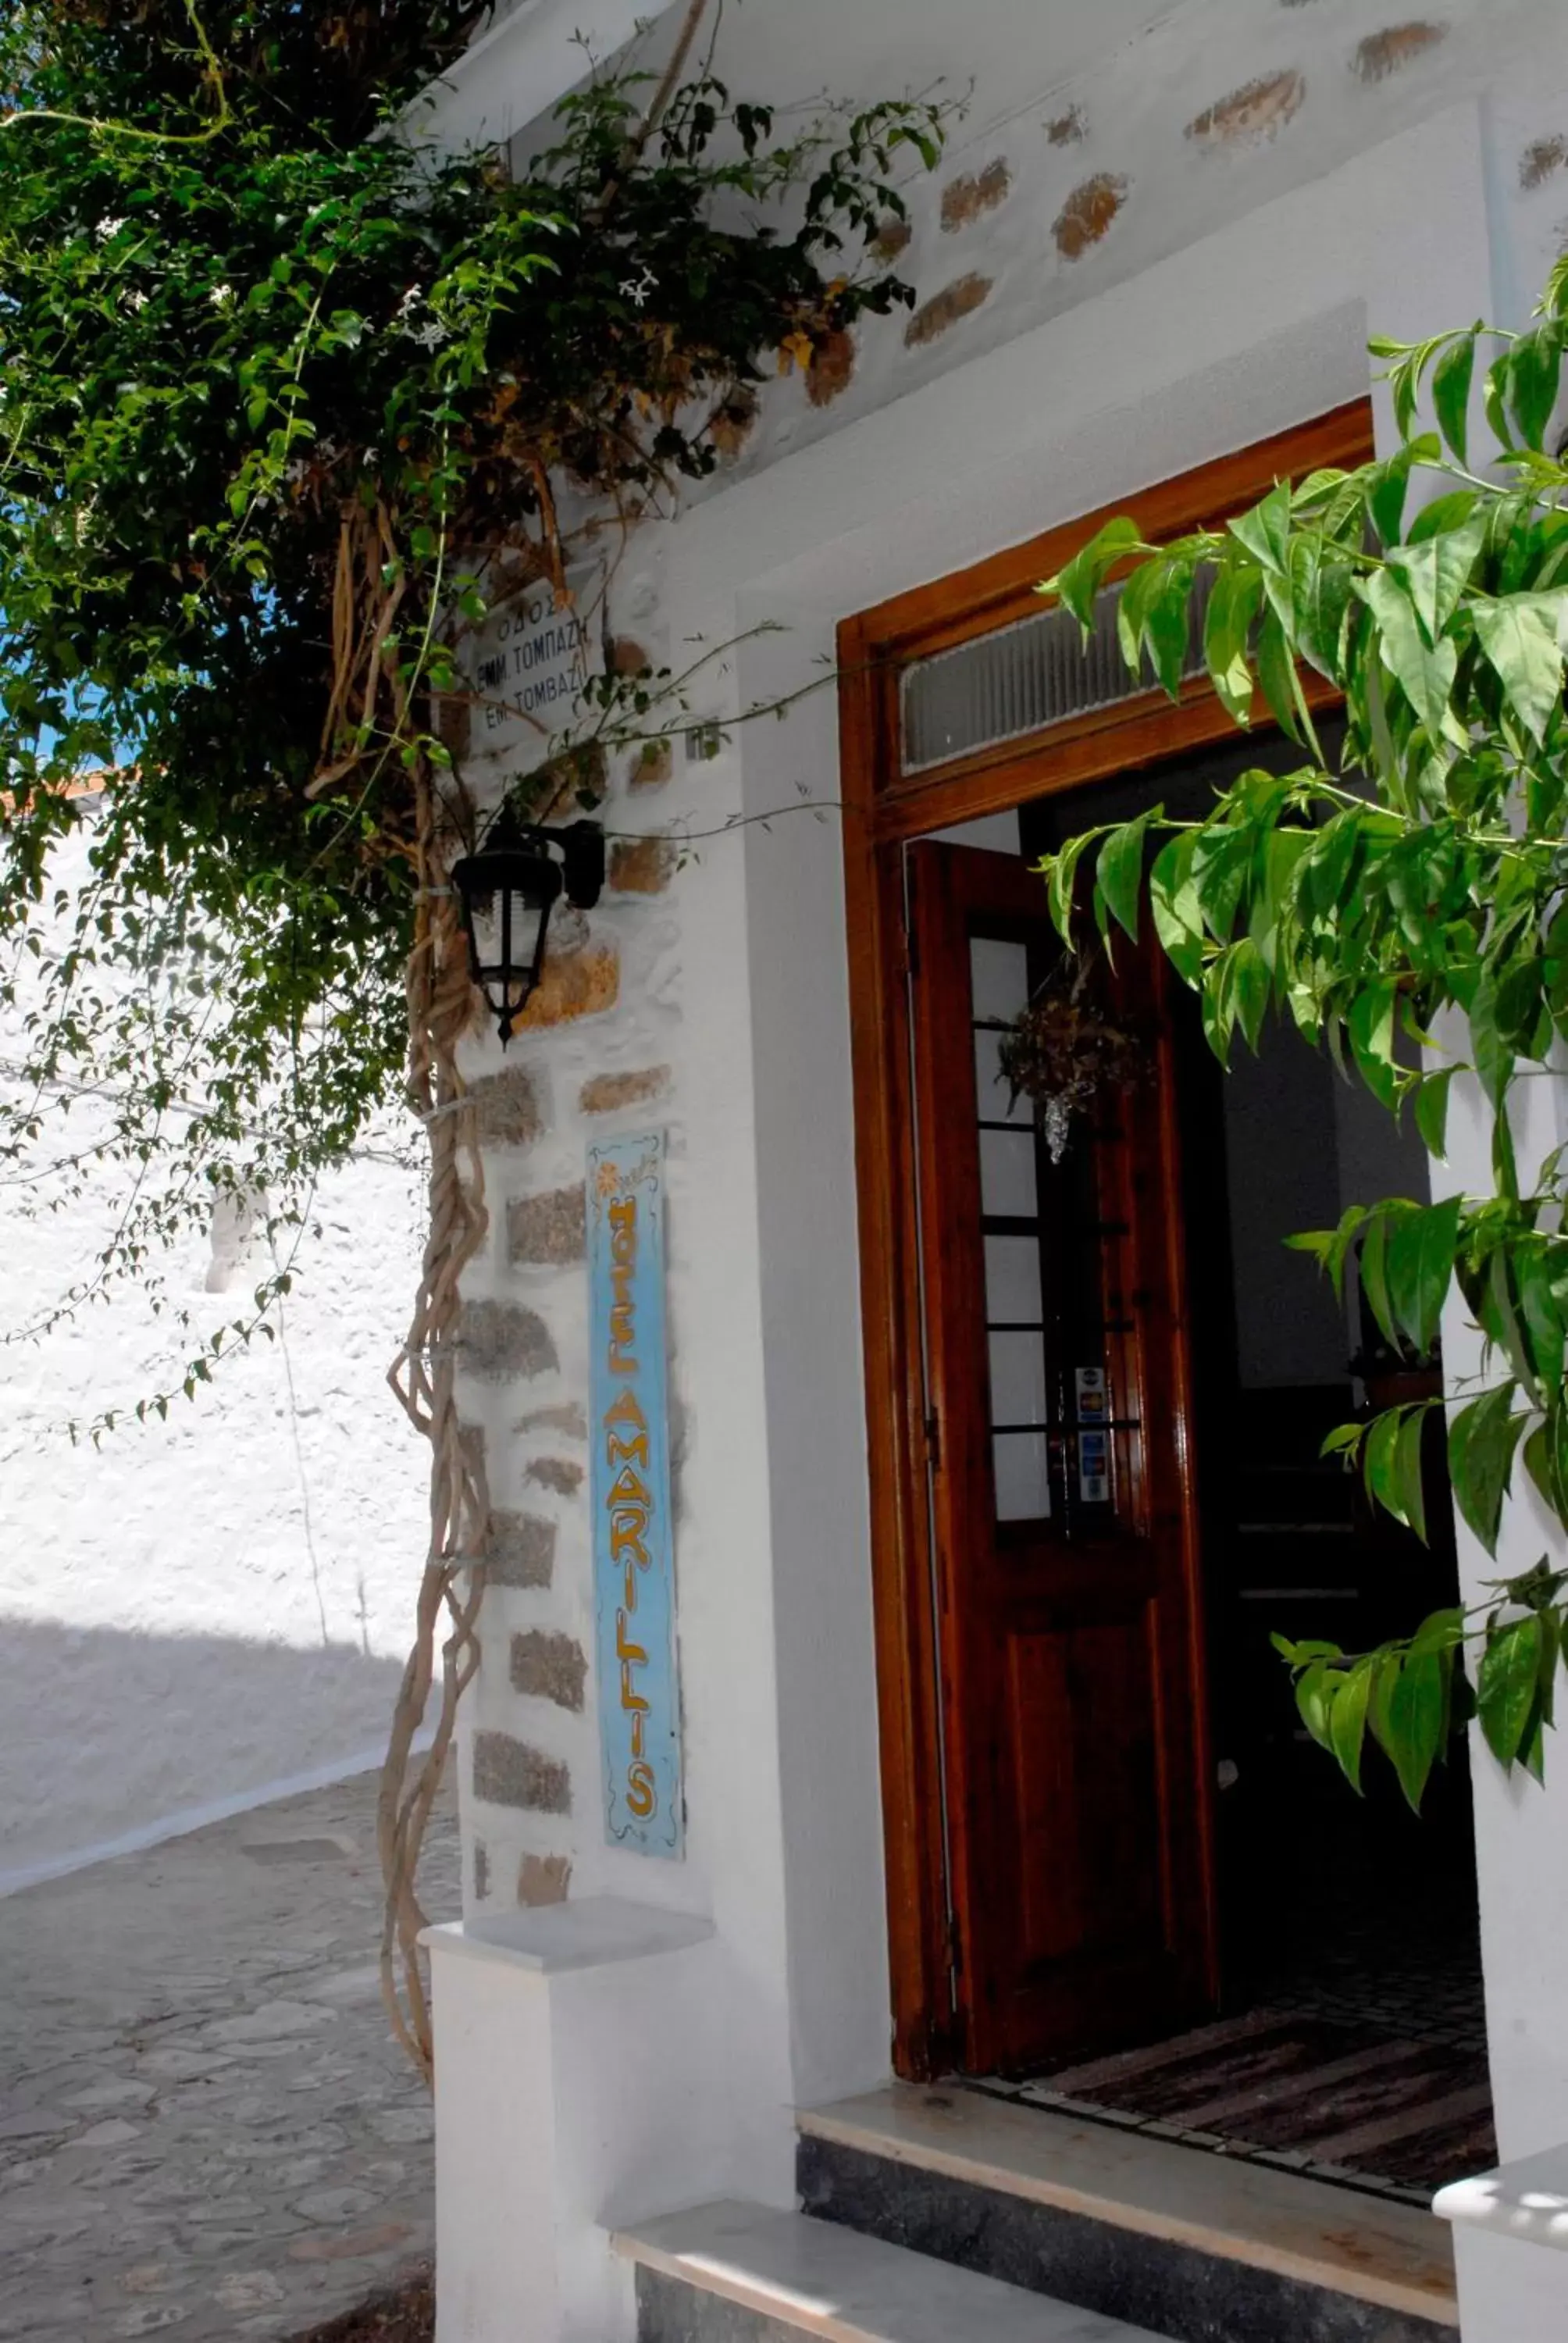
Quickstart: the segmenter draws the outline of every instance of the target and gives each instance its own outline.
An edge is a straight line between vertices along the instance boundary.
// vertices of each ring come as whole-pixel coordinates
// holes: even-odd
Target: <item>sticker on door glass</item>
[[[1081,1502],[1086,1504],[1102,1504],[1110,1502],[1109,1435],[1104,1432],[1083,1431],[1079,1434],[1079,1493]]]
[[[1077,1410],[1079,1423],[1085,1426],[1104,1423],[1109,1418],[1108,1380],[1104,1369],[1081,1368],[1076,1371]]]

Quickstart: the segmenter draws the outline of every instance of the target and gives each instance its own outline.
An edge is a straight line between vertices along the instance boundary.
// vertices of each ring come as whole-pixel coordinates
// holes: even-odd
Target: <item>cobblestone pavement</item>
[[[103,2343],[176,2329],[181,2343],[287,2338],[361,2301],[432,2248],[432,2123],[427,2095],[391,2038],[378,1995],[379,1885],[374,1844],[373,1776],[266,1808],[0,1901],[0,2332],[8,2343]],[[433,1915],[455,1913],[458,1901],[456,1816],[444,1811],[433,1830],[423,1892]]]

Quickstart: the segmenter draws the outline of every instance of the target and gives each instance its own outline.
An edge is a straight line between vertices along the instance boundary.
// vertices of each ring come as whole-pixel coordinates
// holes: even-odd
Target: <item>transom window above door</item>
[[[1067,719],[1123,704],[1157,685],[1147,661],[1141,679],[1131,677],[1117,643],[1121,588],[1112,586],[1101,597],[1087,651],[1077,618],[1063,607],[1051,608],[908,664],[900,678],[900,770],[905,777],[920,774],[970,754],[1019,739]],[[1186,672],[1192,677],[1203,672],[1202,619],[1208,596],[1201,589],[1197,598]]]

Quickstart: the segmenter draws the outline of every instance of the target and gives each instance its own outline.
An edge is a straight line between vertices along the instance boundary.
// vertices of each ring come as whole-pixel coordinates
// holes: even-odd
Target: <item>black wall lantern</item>
[[[558,830],[521,823],[508,804],[493,820],[475,853],[455,865],[451,879],[461,901],[473,980],[495,1014],[504,1048],[543,975],[550,914],[560,897],[585,911],[598,903],[606,877],[605,833],[598,823],[582,821]]]

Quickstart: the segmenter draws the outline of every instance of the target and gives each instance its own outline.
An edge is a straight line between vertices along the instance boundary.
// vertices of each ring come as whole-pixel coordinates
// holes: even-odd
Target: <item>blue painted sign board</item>
[[[648,1855],[678,1860],[684,1856],[684,1808],[668,1443],[668,1344],[665,1281],[665,1143],[663,1132],[589,1148],[588,1163],[592,1477],[598,1682],[608,1841]]]

